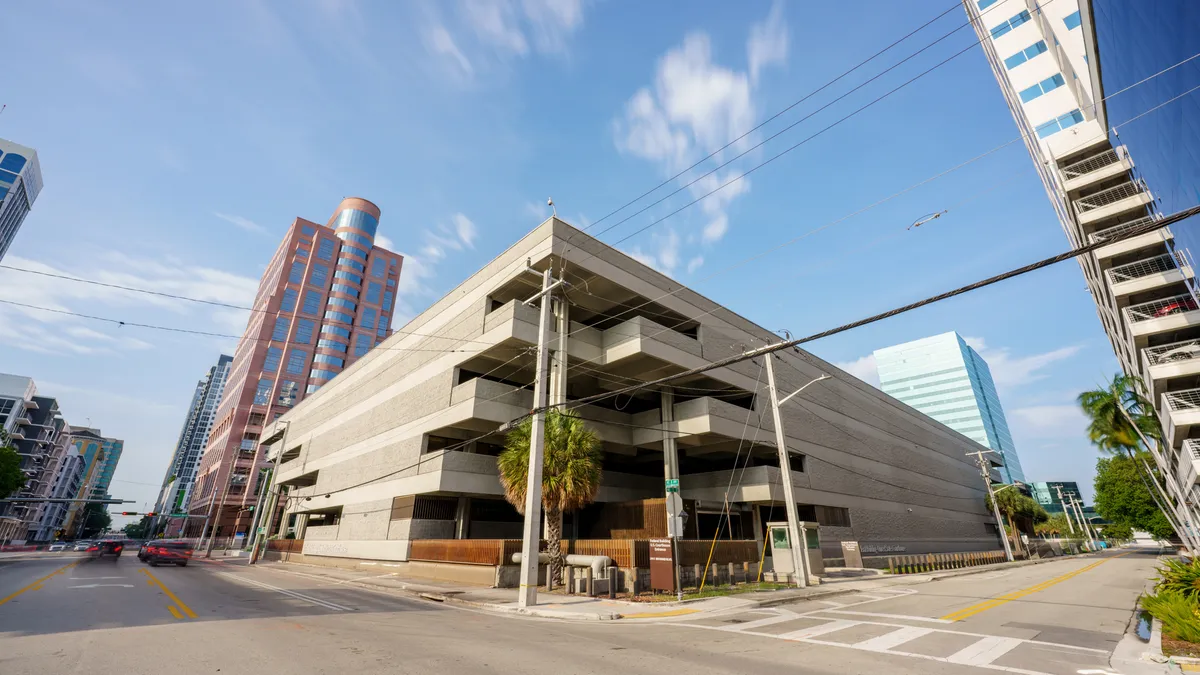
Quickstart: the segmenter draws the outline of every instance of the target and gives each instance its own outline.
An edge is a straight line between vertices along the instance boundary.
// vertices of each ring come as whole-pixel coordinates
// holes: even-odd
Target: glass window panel
[[[381,258],[376,258],[372,263],[371,276],[379,278],[384,278],[386,275],[387,262]]]
[[[310,276],[310,284],[324,287],[328,278],[329,269],[327,266],[319,264],[313,264]]]
[[[292,350],[288,356],[288,361],[286,369],[289,374],[302,374],[305,366],[308,354],[306,351]]]
[[[362,327],[369,329],[374,329],[376,325],[377,312],[374,308],[364,307],[362,313]]]
[[[263,371],[276,372],[283,355],[282,349],[277,347],[268,347],[265,359],[264,358]]]
[[[379,282],[368,282],[366,297],[366,302],[373,303],[379,303],[382,291],[382,286]]]
[[[317,257],[323,260],[331,260],[333,255],[335,244],[333,240],[323,238],[320,241]]]
[[[301,284],[303,282],[305,262],[297,261],[292,264],[289,276],[289,283]]]
[[[297,328],[294,341],[303,344],[310,344],[315,327],[315,322],[308,319],[300,319],[297,323]]]
[[[320,307],[321,292],[310,289],[305,292],[304,304],[303,302],[302,313],[315,316],[318,312]]]
[[[361,357],[372,347],[372,336],[368,334],[360,334],[356,337],[355,346],[355,357]]]
[[[285,312],[294,312],[298,298],[298,292],[293,289],[285,289],[281,302],[280,309]]]
[[[289,319],[284,317],[277,317],[276,320],[271,339],[277,341],[286,341],[289,327]]]
[[[265,378],[259,380],[254,399],[254,404],[259,405],[267,405],[269,401],[271,391],[273,384],[273,380]]]

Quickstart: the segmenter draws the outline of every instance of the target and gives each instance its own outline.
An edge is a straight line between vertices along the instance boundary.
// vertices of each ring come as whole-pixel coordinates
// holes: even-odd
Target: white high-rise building
[[[221,355],[218,361],[198,383],[175,450],[165,476],[155,510],[160,513],[179,513],[184,511],[193,486],[200,457],[206,445],[212,427],[216,409],[220,403],[232,362],[232,356]]]
[[[1031,0],[962,0],[991,67],[1072,248],[1105,243],[1191,204],[1159,199],[1146,179],[1146,168],[1170,169],[1150,175],[1171,176],[1161,189],[1167,197],[1193,194],[1196,186],[1179,167],[1195,167],[1194,101],[1185,97],[1197,83],[1180,60],[1195,53],[1194,1],[1164,0],[1148,3],[1101,0],[1058,0],[1041,4]],[[1175,232],[1164,228],[1132,238],[1113,242],[1077,258],[1106,333],[1124,372],[1140,379],[1162,422],[1165,443],[1151,448],[1182,523],[1200,522],[1194,505],[1200,502],[1200,313],[1190,252],[1176,245]],[[1145,165],[1139,167],[1125,143],[1139,139]]]
[[[42,177],[36,151],[0,138],[0,260],[4,259],[5,254],[15,238],[20,227],[42,188]]]

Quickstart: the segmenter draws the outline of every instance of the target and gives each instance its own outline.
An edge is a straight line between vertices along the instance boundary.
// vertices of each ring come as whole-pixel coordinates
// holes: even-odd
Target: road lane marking
[[[156,586],[162,590],[178,607],[181,610],[190,618],[194,619],[198,616],[169,589],[153,575],[148,570],[144,569],[138,570],[146,575],[151,585]]]
[[[217,572],[216,576],[226,577],[236,581],[253,585],[270,590],[307,602],[328,608],[337,611],[355,611],[354,609],[331,602],[323,600],[294,591],[278,587],[238,575],[229,573]]]
[[[862,622],[847,620],[835,620],[828,623],[782,634],[780,638],[789,640],[806,639],[833,632],[858,625]]]
[[[850,615],[918,621],[943,624],[951,624],[955,622],[951,620],[911,615],[865,612],[857,611],[834,609],[822,610],[821,613],[832,614],[845,614]]]
[[[947,661],[952,663],[975,666],[988,665],[1024,642],[1020,639],[1004,637],[988,637],[980,640],[947,657]]]
[[[729,626],[738,631],[749,630],[778,623],[795,620],[801,618],[798,614],[788,613]]]
[[[123,579],[127,577],[122,576],[111,576],[89,577],[81,577],[73,576],[68,578],[72,580],[102,580],[119,579]]]
[[[628,619],[664,618],[688,615],[701,612],[702,610],[696,609],[684,608],[682,609],[669,610],[654,612],[646,612],[634,614],[623,614],[621,618]]]
[[[92,584],[79,585],[67,587],[71,589],[86,589],[102,587],[116,587],[133,588],[134,584],[99,584],[96,583]]]
[[[175,606],[171,605],[167,605],[167,608],[170,612],[176,619],[181,620],[184,618],[183,616]]]
[[[44,582],[57,575],[64,573],[81,562],[78,560],[64,566],[45,576],[40,578],[9,595],[0,599],[0,607],[26,592],[40,590]]]
[[[1112,557],[1104,558],[1077,570],[1050,579],[1030,587],[989,599],[943,616],[942,619],[953,621],[960,621],[987,610],[1047,589],[1091,570],[1109,561],[1130,554],[1126,552]]]
[[[890,633],[853,644],[854,648],[872,651],[885,651],[934,632],[931,628],[910,627],[899,629]]]

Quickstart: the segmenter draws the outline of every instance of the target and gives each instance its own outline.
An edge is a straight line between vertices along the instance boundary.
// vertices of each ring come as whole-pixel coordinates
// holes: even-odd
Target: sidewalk
[[[387,572],[388,563],[360,563],[360,568],[355,570],[289,562],[261,561],[255,566],[261,569],[372,589],[395,591],[419,598],[494,612],[568,620],[664,619],[739,608],[766,607],[807,599],[822,598],[896,586],[907,586],[935,581],[941,579],[1058,561],[1092,557],[1096,554],[1006,563],[919,574],[827,577],[817,586],[774,591],[763,591],[701,599],[648,603],[541,592],[537,608],[518,608],[516,589],[489,588],[421,579],[406,578],[395,572]]]

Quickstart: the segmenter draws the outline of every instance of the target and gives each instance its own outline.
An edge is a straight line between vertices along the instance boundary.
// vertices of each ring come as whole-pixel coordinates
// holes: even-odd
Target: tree
[[[1011,529],[1011,536],[1018,553],[1024,553],[1015,518],[1019,517],[1032,519],[1036,523],[1046,521],[1049,517],[1046,511],[1033,499],[1020,493],[1016,488],[1006,489],[1002,488],[995,492],[996,505]],[[991,508],[991,504],[989,500],[986,507]]]
[[[561,583],[562,558],[561,545],[562,513],[576,510],[592,502],[600,485],[602,470],[602,458],[599,437],[579,417],[552,409],[546,414],[542,492],[542,503],[545,513],[550,577],[557,584]],[[529,462],[531,420],[527,418],[506,436],[505,447],[497,459],[500,480],[505,491],[505,497],[520,513],[524,514]]]
[[[1156,442],[1162,440],[1162,431],[1152,405],[1138,390],[1141,379],[1117,373],[1106,387],[1081,393],[1078,397],[1078,403],[1089,420],[1087,434],[1090,441],[1103,451],[1113,454],[1128,454],[1142,449],[1138,429],[1148,439]],[[1130,417],[1136,423],[1137,429],[1130,422]]]
[[[1113,524],[1147,532],[1158,539],[1167,539],[1175,534],[1168,520],[1158,507],[1157,503],[1142,478],[1142,454],[1134,457],[1118,456],[1100,458],[1097,463],[1094,485],[1095,491],[1095,508],[1097,513]]]
[[[1049,517],[1043,522],[1035,524],[1034,529],[1035,533],[1042,536],[1053,536],[1055,537],[1068,536],[1072,533],[1072,528],[1065,514],[1060,513]]]
[[[112,520],[105,505],[95,503],[88,503],[83,508],[79,516],[80,524],[78,529],[77,538],[86,539],[97,535],[107,530],[111,525]]]
[[[1132,530],[1128,525],[1115,523],[1109,523],[1108,525],[1104,525],[1102,534],[1106,538],[1120,540],[1130,540],[1134,537]]]
[[[128,538],[133,539],[147,539],[151,538],[150,528],[152,519],[150,516],[143,516],[139,521],[128,524],[124,526],[123,531]]]
[[[24,487],[27,478],[21,467],[20,457],[5,431],[0,430],[0,499],[5,498],[15,493]]]

